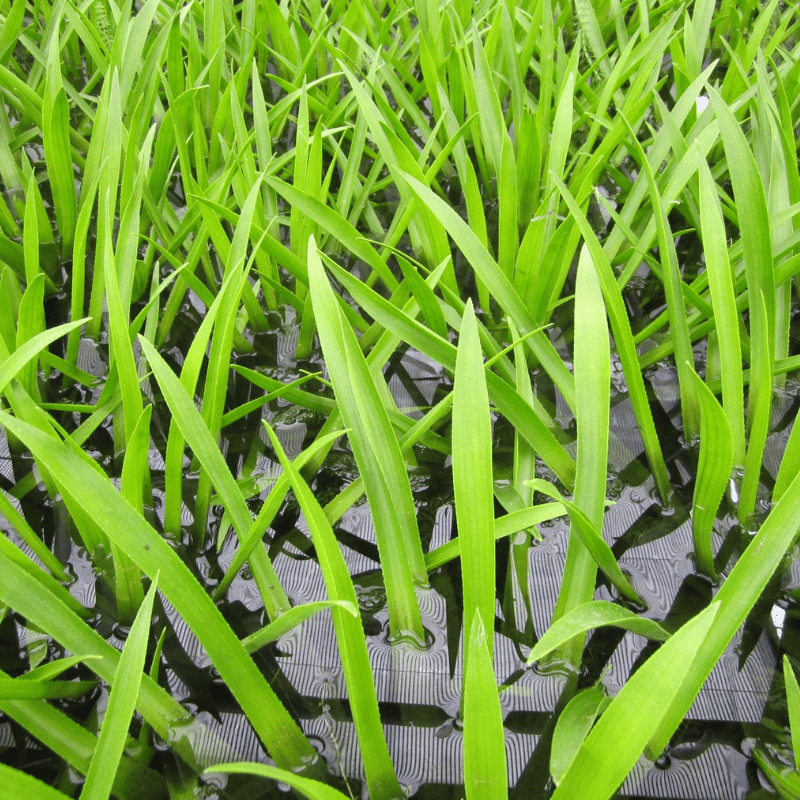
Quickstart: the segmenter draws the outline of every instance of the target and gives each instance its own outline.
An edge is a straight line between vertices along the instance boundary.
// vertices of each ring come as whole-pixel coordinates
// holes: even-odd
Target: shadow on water
[[[387,737],[401,783],[418,800],[463,796],[462,737],[460,725],[462,595],[457,561],[433,570],[429,588],[417,590],[431,644],[426,650],[387,642],[387,614],[370,511],[362,500],[334,526],[355,583]],[[787,721],[780,662],[782,652],[800,661],[798,569],[794,564],[774,577],[662,757],[654,764],[642,760],[617,795],[626,798],[755,798],[761,786],[750,751],[755,740],[779,747]],[[498,613],[495,626],[495,671],[501,684],[511,798],[547,797],[550,792],[549,749],[557,714],[575,692],[601,681],[613,695],[657,647],[639,638],[608,627],[590,635],[580,675],[529,669],[524,660],[537,635],[548,628],[565,556],[568,527],[563,519],[540,525],[541,543],[524,533],[496,544]],[[690,522],[692,459],[676,426],[675,373],[661,364],[650,372],[651,402],[676,492],[672,507],[663,507],[657,498],[623,387],[617,382],[612,399],[609,496],[616,502],[607,510],[605,536],[639,594],[648,602],[644,614],[674,630],[711,602],[715,588],[694,571]],[[340,789],[359,797],[362,772],[330,617],[321,613],[254,655],[255,661],[327,761]],[[265,760],[262,748],[194,636],[165,600],[160,602],[153,625],[154,636],[165,632],[159,682],[198,719],[198,758],[207,764],[223,756],[201,738],[209,731],[241,760]],[[262,431],[261,419],[270,420],[289,452],[298,452],[316,437],[325,416],[278,399],[246,415],[224,430],[222,451],[233,473],[253,479],[248,506],[256,514],[279,471]],[[116,647],[114,602],[107,575],[88,561],[62,511],[34,489],[21,500],[26,518],[75,574],[70,593],[96,612],[91,624]],[[325,598],[314,548],[297,504],[290,495],[264,539],[292,602],[298,604]],[[410,473],[424,549],[438,547],[457,535],[452,506],[452,476],[447,455],[419,447]],[[273,314],[274,331],[252,337],[252,351],[235,357],[233,362],[285,382],[324,368],[318,352],[300,364],[293,359],[297,330],[291,310]],[[221,507],[212,507],[207,542],[194,541],[192,509],[184,505],[181,531],[168,539],[209,592],[220,580],[236,548],[230,534],[220,530]],[[439,366],[407,348],[391,359],[385,370],[397,407],[410,411],[432,404],[451,384]],[[58,759],[37,745],[13,719],[0,717],[2,758],[55,785],[68,780]],[[23,672],[37,647],[42,659],[63,655],[59,647],[8,612],[0,625],[0,669],[12,676]],[[218,606],[238,636],[245,637],[266,623],[254,578],[244,568]],[[156,527],[163,526],[164,449],[170,420],[165,406],[156,393],[151,458],[153,501],[149,514]],[[313,479],[313,489],[324,504],[358,476],[352,454],[340,440]],[[219,777],[195,791],[198,798],[283,798],[283,790],[260,778]],[[720,569],[733,563],[749,537],[732,519],[724,517],[715,539]],[[184,360],[187,332],[198,322],[189,296],[165,350],[176,367]],[[178,783],[191,780],[167,742],[153,741],[154,766]],[[111,476],[116,465],[111,428],[102,425],[86,445]],[[496,475],[509,474],[513,431],[500,421],[495,428]],[[80,699],[54,703],[80,721],[92,720],[104,695],[99,691]],[[30,470],[30,462],[11,445],[4,457],[3,488],[7,490]],[[231,372],[227,412],[262,395],[239,373]],[[101,376],[108,361],[105,347],[84,345],[84,364]],[[792,415],[788,410],[775,424],[769,446],[783,447]],[[50,402],[75,402],[75,389],[52,384]],[[192,498],[197,477],[188,463],[184,497]],[[595,597],[617,600],[607,584],[599,578]],[[331,396],[324,382],[311,381],[304,390]],[[78,664],[65,677],[91,678],[88,668]],[[551,387],[542,391],[556,409],[560,401]],[[70,431],[78,421],[64,414],[59,421]],[[775,608],[782,610],[781,625],[776,627]]]

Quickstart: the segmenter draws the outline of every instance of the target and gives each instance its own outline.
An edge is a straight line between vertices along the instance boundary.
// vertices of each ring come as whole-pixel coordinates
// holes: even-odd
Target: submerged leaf
[[[778,765],[764,753],[757,748],[752,754],[759,767],[783,800],[800,800],[800,773]]]
[[[561,713],[555,726],[551,748],[550,769],[556,787],[560,784],[595,721],[611,701],[603,686],[600,684],[584,690],[573,697]]]

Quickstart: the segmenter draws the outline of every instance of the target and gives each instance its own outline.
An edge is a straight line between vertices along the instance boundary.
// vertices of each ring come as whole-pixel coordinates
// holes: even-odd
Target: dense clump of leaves
[[[765,461],[775,392],[800,365],[792,351],[793,279],[798,270],[798,19],[789,4],[562,2],[398,0],[208,0],[201,4],[0,0],[0,443],[9,463],[0,484],[1,619],[43,632],[55,646],[49,654],[30,647],[17,674],[0,676],[0,709],[75,773],[86,776],[82,797],[165,797],[174,790],[149,741],[155,731],[182,762],[183,783],[197,787],[207,773],[249,773],[312,798],[343,797],[279,688],[275,690],[251,655],[318,612],[331,613],[370,798],[402,797],[384,732],[356,591],[336,538],[336,521],[366,495],[388,604],[389,640],[423,648],[426,636],[419,601],[432,571],[457,559],[462,594],[464,779],[468,798],[508,796],[503,721],[492,657],[497,600],[507,622],[519,601],[529,621],[516,639],[521,658],[565,663],[570,670],[552,740],[554,797],[611,797],[642,754],[657,758],[793,544],[800,516],[800,439],[793,428],[773,481]],[[691,516],[697,570],[718,584],[713,603],[676,629],[649,619],[603,523],[609,486],[611,359],[616,357],[659,501]],[[156,597],[187,624],[275,765],[251,764],[164,689]],[[329,599],[292,608],[268,543],[291,488],[310,532],[305,548],[318,562]],[[587,631],[609,625],[663,643],[610,702],[602,686],[578,687]],[[121,654],[89,623],[95,611],[73,597],[64,551],[30,514],[35,504],[58,504],[71,543],[93,564],[104,594],[102,614],[131,631]],[[412,490],[413,467],[426,451],[451,458],[456,537],[427,553]],[[570,542],[550,629],[534,631],[528,555],[539,524],[567,514]],[[292,462],[269,424],[237,462],[222,443],[237,423],[264,414],[278,400],[325,418]],[[674,416],[691,454],[700,446],[686,492],[673,491],[668,464],[674,456],[656,425],[646,370],[658,362],[675,370],[680,401]],[[402,409],[388,387],[385,367],[410,347],[440,366],[447,378],[435,403]],[[284,379],[242,364],[279,317],[293,320],[296,360],[318,357],[325,370]],[[244,637],[218,604],[245,563],[256,581],[268,624]],[[359,475],[324,505],[310,488],[336,441],[346,441]],[[0,772],[11,793],[48,799],[78,792],[66,778],[48,784],[4,765]],[[238,549],[226,574],[211,581],[196,568],[197,553],[220,550],[231,529]],[[754,535],[737,560],[720,551],[717,533],[727,511]],[[493,425],[512,428],[510,465],[493,453]],[[780,792],[795,785],[760,749],[757,762]],[[60,702],[79,696],[95,709],[80,725]],[[508,580],[499,575],[495,543],[511,538]],[[558,426],[555,400],[577,428],[576,443]],[[790,716],[797,711],[797,682],[785,659]],[[594,599],[599,575],[619,597],[615,604]],[[233,382],[245,381],[249,399],[235,400]],[[279,477],[255,466],[267,452]],[[214,766],[195,744],[210,741]],[[107,459],[92,443],[109,437]]]

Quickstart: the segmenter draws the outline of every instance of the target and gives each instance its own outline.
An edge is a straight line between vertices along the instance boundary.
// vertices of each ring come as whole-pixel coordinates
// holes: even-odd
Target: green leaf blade
[[[464,312],[455,370],[453,406],[453,478],[455,497],[455,509],[460,542],[464,607],[464,631],[472,630],[471,620],[475,613],[479,613],[482,631],[493,631],[495,602],[495,567],[493,473],[492,464],[492,437],[488,395],[475,315],[470,300]],[[494,651],[489,642],[489,654]]]
[[[587,737],[553,796],[554,800],[582,797],[604,800],[611,797],[632,768],[643,751],[652,733],[667,712],[671,699],[682,690],[680,679],[692,666],[696,652],[704,640],[719,609],[717,604],[713,604],[688,623],[667,642],[637,670],[614,699]]]
[[[475,610],[470,628],[465,661],[464,694],[464,767],[465,787],[467,800],[505,800],[508,796],[507,773],[503,721],[491,655],[493,631],[487,632],[483,627],[479,609]]]
[[[373,377],[352,330],[342,316],[318,255],[315,242],[311,236],[308,247],[310,290],[322,348],[326,358],[338,403],[364,484],[374,520],[375,530],[386,586],[391,628],[394,635],[410,635],[423,642],[424,636],[419,608],[414,589],[414,580],[427,581],[411,489],[396,436],[393,431]]]
[[[109,800],[118,764],[121,758],[139,690],[147,649],[147,644],[158,577],[156,576],[137,613],[121,656],[97,745],[81,794],[82,800]]]

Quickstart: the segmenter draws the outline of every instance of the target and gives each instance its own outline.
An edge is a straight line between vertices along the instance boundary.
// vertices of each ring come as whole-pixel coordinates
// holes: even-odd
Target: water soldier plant
[[[668,776],[704,684],[737,650],[742,668],[761,641],[769,654],[757,719],[741,718],[723,744],[749,765],[737,798],[800,797],[800,647],[787,622],[797,615],[796,540],[800,524],[800,447],[796,276],[800,268],[800,20],[791,2],[472,0],[143,0],[0,0],[0,776],[7,796],[41,798],[309,797],[396,800],[427,787],[402,776],[402,695],[410,664],[432,677],[435,641],[457,686],[456,707],[429,712],[458,753],[448,793],[470,799],[631,797],[654,763]],[[292,639],[321,620],[328,626],[343,698],[333,698],[328,677],[308,696],[291,685]],[[647,544],[681,541],[687,532],[689,577],[662,599],[625,554]],[[622,486],[648,496],[627,530],[611,507]],[[508,712],[534,678],[552,689],[548,708]],[[542,553],[558,584],[550,593],[533,568]],[[352,753],[338,748],[342,723],[354,728]],[[433,386],[406,367],[411,358],[431,369]],[[693,587],[699,599],[687,610],[676,595]],[[312,591],[291,569],[308,565]],[[517,765],[520,730],[531,745]],[[621,676],[614,652],[632,653]],[[447,627],[432,631],[440,606]]]

